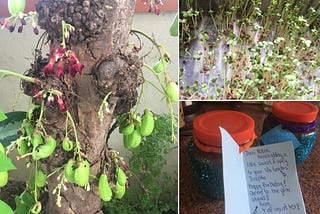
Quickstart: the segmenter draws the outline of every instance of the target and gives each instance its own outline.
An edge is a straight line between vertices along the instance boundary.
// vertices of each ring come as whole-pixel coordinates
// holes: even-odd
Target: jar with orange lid
[[[219,127],[222,127],[229,132],[232,137],[239,145],[240,151],[243,151],[256,143],[256,136],[254,130],[254,120],[249,116],[240,112],[228,110],[218,110],[204,113],[196,117],[193,122],[193,138],[189,143],[188,148],[189,162],[191,167],[192,175],[198,186],[201,192],[214,199],[224,199],[223,176],[222,153],[222,148],[221,135]]]
[[[293,144],[295,155],[296,163],[299,164],[306,160],[310,154],[313,146],[316,139],[318,130],[317,127],[317,123],[318,107],[314,105],[309,102],[299,101],[279,101],[273,103],[271,112],[264,121],[262,134],[261,139],[261,144],[268,144],[284,142],[289,141],[293,142]]]

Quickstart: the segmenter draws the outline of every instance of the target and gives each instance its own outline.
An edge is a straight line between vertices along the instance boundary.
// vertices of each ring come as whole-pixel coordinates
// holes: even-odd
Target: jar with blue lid
[[[310,154],[318,133],[317,124],[318,107],[308,102],[298,101],[281,101],[273,103],[271,112],[264,121],[262,134],[261,139],[261,143],[264,144],[280,143],[282,142],[291,141],[293,144],[295,155],[296,163],[299,164],[303,162],[307,159]]]
[[[193,138],[188,145],[188,150],[189,162],[191,169],[193,178],[196,182],[200,190],[210,198],[215,199],[224,199],[223,177],[222,154],[222,148],[221,135],[219,127],[224,127],[228,132],[239,145],[240,151],[243,151],[255,144],[256,136],[254,130],[254,120],[246,114],[240,112],[228,110],[219,110],[204,113],[196,117],[193,122]]]

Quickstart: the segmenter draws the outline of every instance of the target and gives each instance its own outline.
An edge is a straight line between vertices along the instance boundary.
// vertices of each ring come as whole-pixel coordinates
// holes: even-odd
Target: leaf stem
[[[8,76],[13,76],[26,81],[29,82],[35,83],[37,84],[41,83],[41,81],[35,78],[30,77],[20,74],[10,71],[6,70],[0,70],[0,74],[4,74],[0,77],[0,80]]]
[[[70,120],[72,125],[75,137],[76,145],[75,150],[76,148],[76,153],[78,154],[79,158],[80,160],[81,158],[80,154],[81,152],[81,146],[79,141],[78,140],[77,132],[75,124],[73,119],[69,111],[66,111],[67,116]]]

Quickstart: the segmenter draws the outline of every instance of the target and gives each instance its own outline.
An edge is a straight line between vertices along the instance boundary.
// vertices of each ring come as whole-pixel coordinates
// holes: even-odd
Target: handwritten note
[[[223,163],[225,194],[225,210],[226,214],[241,213],[263,214],[266,213],[301,214],[306,213],[297,175],[292,142],[287,142],[256,147],[251,148],[242,153],[239,153],[239,147],[228,133],[220,127],[222,135]],[[245,197],[234,193],[239,191],[248,196]],[[242,201],[240,205],[234,203],[234,201]]]

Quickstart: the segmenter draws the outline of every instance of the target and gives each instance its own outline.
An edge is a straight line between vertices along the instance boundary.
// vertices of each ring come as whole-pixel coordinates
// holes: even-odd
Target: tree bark
[[[60,79],[51,74],[42,79],[46,82],[41,89],[57,89],[63,92],[66,105],[76,124],[79,140],[84,154],[91,166],[90,174],[95,176],[99,175],[104,163],[110,161],[108,157],[107,136],[112,122],[116,115],[129,111],[136,103],[138,94],[136,88],[143,82],[139,75],[141,66],[140,59],[127,49],[128,40],[134,12],[135,0],[98,0],[94,1],[82,0],[40,0],[36,7],[39,14],[39,25],[47,31],[52,44],[56,48],[61,42],[61,21],[63,20],[75,27],[75,32],[70,41],[71,49],[76,55],[84,67],[82,74],[72,78],[67,74]],[[85,213],[102,213],[100,206],[100,199],[98,193],[96,180],[90,180],[91,191],[87,191],[83,188],[73,184],[67,184],[68,188],[61,191],[61,208],[56,205],[57,197],[51,193],[60,181],[58,177],[61,172],[55,174],[48,179],[49,199],[46,213],[62,213],[66,214]],[[45,109],[44,117],[46,131],[55,137],[58,143],[56,150],[46,163],[48,172],[52,172],[56,168],[65,164],[72,155],[62,150],[60,144],[65,134],[65,114],[57,106]],[[104,117],[102,121],[98,118],[98,111],[103,99],[109,93],[111,93],[108,99],[110,113],[104,112]],[[71,130],[69,136],[73,141],[75,137]]]

